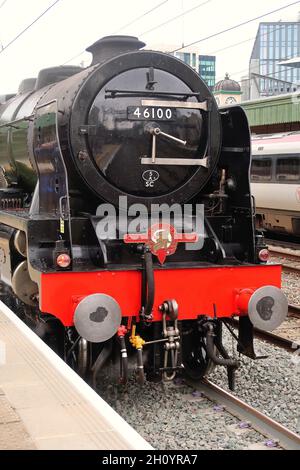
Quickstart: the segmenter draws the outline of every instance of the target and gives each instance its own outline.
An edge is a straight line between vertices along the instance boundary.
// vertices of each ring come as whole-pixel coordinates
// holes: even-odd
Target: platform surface
[[[0,449],[89,449],[100,450],[151,449],[152,447],[70,368],[0,301]]]

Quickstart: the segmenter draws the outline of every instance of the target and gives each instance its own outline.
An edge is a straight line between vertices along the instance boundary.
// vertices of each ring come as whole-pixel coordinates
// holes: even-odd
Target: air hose
[[[146,287],[146,300],[143,311],[143,315],[146,320],[151,319],[154,301],[154,294],[155,290],[154,285],[154,274],[153,267],[152,256],[151,252],[147,250],[144,255],[144,261],[146,276],[145,275]]]
[[[215,336],[213,327],[211,324],[207,324],[208,332],[207,330],[206,337],[206,343],[207,353],[209,357],[215,364],[228,367],[232,367],[236,368],[239,366],[239,362],[237,360],[229,358],[222,358],[216,355],[215,349],[214,336]]]

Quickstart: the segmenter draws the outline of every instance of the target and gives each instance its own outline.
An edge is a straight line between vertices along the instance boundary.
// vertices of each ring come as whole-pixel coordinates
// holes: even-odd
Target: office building
[[[300,21],[295,22],[266,22],[260,23],[251,56],[250,61],[249,73],[250,99],[256,99],[260,97],[282,94],[292,92],[297,90],[297,84],[300,80],[300,69],[278,65],[283,61],[300,55]]]
[[[216,56],[204,55],[200,53],[200,50],[192,47],[188,47],[184,48],[179,51],[173,52],[178,46],[171,45],[167,45],[155,45],[151,46],[151,49],[169,53],[173,55],[192,67],[201,77],[212,91],[215,85],[216,79]]]
[[[190,51],[192,52],[185,52],[179,51],[174,53],[175,57],[179,58],[192,67],[201,77],[212,91],[215,85],[216,73],[216,56],[201,55],[196,52]]]

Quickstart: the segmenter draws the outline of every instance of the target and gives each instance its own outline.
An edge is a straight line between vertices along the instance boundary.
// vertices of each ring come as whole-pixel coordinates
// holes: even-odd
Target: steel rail
[[[204,394],[207,398],[224,406],[227,412],[243,421],[249,422],[253,428],[261,434],[276,441],[283,448],[289,450],[300,450],[300,436],[271,418],[265,415],[253,407],[234,395],[218,386],[209,380],[205,379],[200,382],[196,382],[188,380],[187,383],[193,386]]]
[[[284,337],[278,335],[268,331],[258,329],[254,327],[254,333],[255,337],[277,346],[281,347],[289,352],[295,352],[300,346],[297,342]],[[230,324],[237,328],[239,323],[237,319],[230,319]],[[299,315],[300,308],[298,311],[298,307],[292,306],[291,308],[297,310]],[[291,311],[289,306],[289,312]],[[295,314],[292,316],[296,316]]]
[[[300,306],[297,306],[293,304],[289,304],[288,307],[289,316],[293,317],[300,318]]]
[[[298,243],[283,241],[277,240],[265,239],[265,241],[269,248],[269,251],[272,251],[285,254],[285,252],[280,250],[283,250],[300,251],[300,242]],[[296,252],[295,256],[298,256]]]
[[[271,248],[268,249],[270,255],[273,256],[277,257],[281,257],[295,262],[299,262],[300,258],[300,254],[298,254],[299,250],[288,250],[283,248],[282,250],[278,250]],[[292,252],[294,251],[295,253]]]
[[[295,262],[299,262],[300,260],[300,254],[298,254],[298,252],[300,253],[300,250],[279,251],[272,249],[268,251],[271,255],[272,256],[282,257],[288,260],[294,261]],[[295,251],[295,253],[292,252]]]
[[[257,338],[261,339],[288,351],[289,352],[295,352],[300,346],[300,344],[296,343],[296,342],[268,331],[264,331],[256,328],[254,328],[254,333]]]
[[[283,272],[288,273],[295,273],[300,275],[300,268],[295,266],[290,265],[282,264],[282,268]]]

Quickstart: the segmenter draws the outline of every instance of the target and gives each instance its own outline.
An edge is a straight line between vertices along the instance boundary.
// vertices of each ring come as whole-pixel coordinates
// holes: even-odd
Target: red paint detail
[[[262,286],[269,285],[280,287],[281,283],[281,265],[256,265],[254,266],[210,267],[186,269],[159,269],[154,271],[155,283],[154,320],[161,320],[162,316],[157,308],[166,300],[175,298],[179,306],[179,319],[195,319],[200,315],[214,316],[213,304],[216,304],[217,317],[229,317],[238,312],[236,301],[237,292],[243,289],[250,289],[254,291]],[[105,271],[80,273],[70,272],[63,272],[48,274],[41,274],[40,303],[40,308],[42,312],[53,314],[60,319],[65,326],[73,326],[73,315],[79,299],[95,293],[105,293],[116,299],[121,308],[123,317],[138,317],[140,309],[141,287],[141,271]]]
[[[117,336],[119,337],[123,336],[123,337],[125,336],[127,332],[127,327],[126,329],[125,325],[120,325],[117,331]]]
[[[127,326],[127,330],[129,331],[131,330],[132,322],[132,318],[134,317],[128,317]]]
[[[163,264],[167,256],[174,254],[177,248],[178,243],[184,242],[187,243],[193,243],[198,241],[198,235],[195,233],[178,233],[174,226],[164,223],[158,223],[153,225],[149,228],[147,233],[141,234],[142,233],[129,234],[125,234],[123,238],[125,243],[144,243],[150,250],[152,254],[158,257],[160,263]]]
[[[251,297],[255,290],[251,289],[241,289],[238,293],[237,291],[236,300],[236,305],[237,311],[241,314],[242,314],[246,315],[248,311],[248,305]]]

